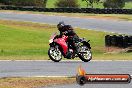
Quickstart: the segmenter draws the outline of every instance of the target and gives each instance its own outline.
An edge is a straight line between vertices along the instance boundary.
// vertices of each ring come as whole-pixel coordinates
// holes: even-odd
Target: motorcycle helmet
[[[57,26],[58,30],[61,30],[65,25],[66,24],[62,21],[60,22],[59,22]]]

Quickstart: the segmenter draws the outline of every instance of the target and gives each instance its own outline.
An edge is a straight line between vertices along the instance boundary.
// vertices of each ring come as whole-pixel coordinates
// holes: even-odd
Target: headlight
[[[52,43],[53,41],[53,39],[51,39],[50,38],[49,43]]]

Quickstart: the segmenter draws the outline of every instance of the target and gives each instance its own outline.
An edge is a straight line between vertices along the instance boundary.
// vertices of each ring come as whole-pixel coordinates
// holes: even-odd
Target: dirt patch
[[[113,47],[106,47],[105,49],[106,53],[122,53],[131,52],[132,51],[132,47],[125,48]]]
[[[44,24],[46,25],[37,23],[23,22],[11,21],[7,20],[9,21],[5,20],[0,20],[0,24],[7,25],[20,26],[26,27],[39,28],[43,29],[42,28],[44,29],[47,28],[47,29],[56,28],[55,26]]]
[[[0,88],[34,88],[41,87],[44,86],[42,87],[48,86],[59,85],[66,84],[70,84],[75,83],[75,78],[1,78],[0,81]]]
[[[103,16],[80,16],[80,18],[89,18],[100,19],[113,20],[119,20],[119,18],[117,17]]]

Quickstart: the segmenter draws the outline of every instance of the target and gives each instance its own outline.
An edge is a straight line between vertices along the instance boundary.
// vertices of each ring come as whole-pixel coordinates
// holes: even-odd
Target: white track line
[[[1,78],[32,78],[30,77],[37,78],[75,78],[77,76],[11,76],[7,77],[0,77]]]
[[[50,62],[54,62],[50,60],[0,60],[1,61],[29,61],[27,62],[34,61],[39,61]],[[100,62],[115,61],[132,61],[132,60],[92,60],[89,62],[97,62],[95,61]],[[61,60],[63,61],[59,61],[62,62],[84,62],[80,60]]]
[[[72,78],[76,76],[27,76],[30,77],[40,77],[41,79],[41,77],[54,78]]]
[[[77,76],[10,76],[13,77],[19,77],[17,78],[22,77],[26,77],[24,78],[28,77],[27,78],[33,77],[38,78],[75,78]],[[130,75],[131,77],[132,80],[132,75]],[[5,77],[0,77],[0,78],[4,78]]]
[[[60,77],[67,78],[73,78],[77,76],[27,76],[30,77],[40,77],[41,79],[41,77],[54,78],[62,78]],[[130,75],[131,77],[132,80],[132,75]]]

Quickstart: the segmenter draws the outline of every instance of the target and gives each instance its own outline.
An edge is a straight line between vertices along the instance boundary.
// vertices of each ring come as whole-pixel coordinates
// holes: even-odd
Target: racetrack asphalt
[[[15,13],[4,12],[0,12],[0,19],[12,20],[23,21],[27,21],[41,23],[55,24],[56,25],[59,21],[63,21],[67,24],[69,24],[73,26],[73,27],[77,27],[86,29],[90,29],[100,31],[113,32],[117,33],[126,34],[132,35],[132,21],[128,21],[114,20],[103,19],[91,18],[85,18],[71,17],[59,16],[55,16],[49,15],[51,16],[39,14],[29,14],[25,13],[21,14]]]
[[[77,73],[77,69],[81,64],[88,74],[92,73],[90,74],[105,74],[103,73],[110,74],[108,73],[116,74],[120,73],[121,74],[131,74],[132,76],[132,61],[93,61],[85,63],[81,61],[62,61],[58,63],[57,63],[50,61],[0,61],[0,77],[14,77],[18,76],[19,77],[27,77],[44,76],[75,76]]]
[[[38,87],[41,88],[132,88],[132,83],[128,84],[86,84],[83,86],[78,85],[78,84],[64,85],[55,86],[47,87]]]
[[[132,75],[132,61],[93,61],[85,63],[86,62],[78,61],[62,61],[58,63],[57,63],[50,61],[0,61],[0,77],[35,77],[52,76],[75,76],[77,74],[77,70],[80,65],[86,70],[87,74],[128,74]],[[48,87],[39,87],[42,88],[130,88],[132,87],[132,83],[128,84],[87,84],[83,86],[81,86],[75,83],[75,84],[68,85],[64,85]]]

